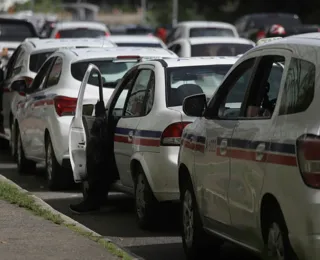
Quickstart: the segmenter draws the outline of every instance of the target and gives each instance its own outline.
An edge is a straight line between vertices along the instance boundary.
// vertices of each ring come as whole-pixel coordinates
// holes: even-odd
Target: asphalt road
[[[112,239],[116,243],[143,258],[147,260],[183,260],[185,259],[178,230],[178,222],[177,214],[171,211],[172,215],[161,220],[156,231],[142,231],[137,227],[133,210],[133,199],[121,193],[112,193],[109,197],[109,205],[99,213],[95,214],[79,216],[69,212],[68,207],[70,203],[75,203],[81,199],[81,195],[76,189],[71,191],[61,192],[54,192],[48,191],[45,180],[43,176],[43,170],[40,168],[34,173],[22,176],[17,173],[16,165],[11,159],[8,151],[0,151],[0,173],[13,181],[25,189],[40,197],[57,210],[81,223],[91,229],[102,235]],[[232,260],[236,258],[239,260],[259,260],[256,257],[236,247],[229,245],[225,245],[222,250],[219,260]],[[216,258],[213,253],[212,258]]]

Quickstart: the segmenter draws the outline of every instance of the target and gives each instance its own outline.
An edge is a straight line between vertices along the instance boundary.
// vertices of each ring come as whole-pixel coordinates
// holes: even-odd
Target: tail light
[[[110,36],[110,33],[109,32],[105,32],[105,36]]]
[[[180,145],[182,133],[184,129],[187,125],[191,123],[192,122],[179,122],[169,125],[163,132],[161,138],[161,145],[164,146],[178,146]]]
[[[320,28],[318,28],[318,32],[320,32]]]
[[[56,39],[60,39],[61,37],[60,33],[58,31],[55,36]]]
[[[306,185],[310,187],[320,189],[320,137],[315,135],[304,135],[297,140],[297,154],[298,162],[301,174],[304,181]]]
[[[54,99],[54,104],[56,112],[59,116],[61,116],[74,115],[76,108],[77,102],[77,98],[73,98],[64,96],[56,96]]]
[[[256,36],[257,41],[258,40],[262,39],[266,37],[266,33],[263,31],[259,31]]]

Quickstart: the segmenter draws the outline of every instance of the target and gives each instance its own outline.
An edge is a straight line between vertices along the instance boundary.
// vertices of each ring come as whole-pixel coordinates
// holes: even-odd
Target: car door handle
[[[133,131],[130,131],[128,134],[128,141],[131,142],[132,142],[133,136]]]
[[[220,146],[220,154],[222,155],[226,155],[227,151],[228,141],[225,139],[221,141]]]
[[[257,146],[256,151],[256,160],[260,161],[264,158],[265,150],[266,146],[265,143],[261,143]]]

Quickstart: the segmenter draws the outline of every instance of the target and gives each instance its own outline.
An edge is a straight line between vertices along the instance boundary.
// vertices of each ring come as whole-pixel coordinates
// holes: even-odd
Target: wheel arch
[[[270,215],[271,212],[275,210],[279,211],[283,217],[284,220],[284,218],[282,210],[280,204],[274,195],[270,193],[265,193],[262,198],[260,205],[260,224],[261,234],[264,242],[268,241],[267,240],[268,230],[268,224],[267,220]]]
[[[182,163],[179,165],[178,176],[178,181],[179,187],[179,191],[181,191],[182,185],[185,180],[191,179],[190,173],[187,167],[184,163]]]

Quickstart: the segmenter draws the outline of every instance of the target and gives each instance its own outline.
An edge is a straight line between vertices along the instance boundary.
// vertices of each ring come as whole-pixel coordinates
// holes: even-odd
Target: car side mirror
[[[197,94],[185,98],[183,102],[183,111],[187,116],[194,117],[200,117],[204,114],[203,113],[207,107],[207,99],[205,94]]]
[[[26,83],[24,79],[22,79],[14,81],[11,85],[11,89],[14,91],[20,92],[21,93],[25,93],[27,89],[27,87]]]

